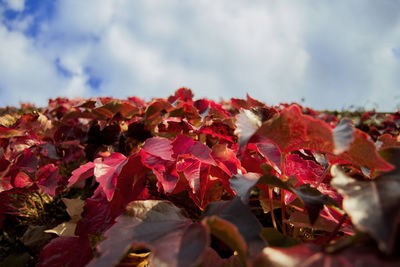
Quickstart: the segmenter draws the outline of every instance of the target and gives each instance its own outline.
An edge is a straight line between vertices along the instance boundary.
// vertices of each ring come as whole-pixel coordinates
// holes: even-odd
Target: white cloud
[[[297,1],[216,1],[206,0],[200,1],[114,0],[90,0],[86,1],[60,0],[55,3],[55,10],[50,20],[40,22],[38,35],[34,38],[22,35],[34,21],[35,14],[29,14],[8,22],[12,30],[1,26],[0,45],[0,63],[11,67],[1,71],[0,92],[27,92],[33,87],[38,88],[37,97],[43,99],[40,103],[55,95],[78,96],[89,96],[99,94],[121,97],[132,95],[146,98],[167,96],[180,86],[192,87],[196,97],[220,98],[245,97],[246,91],[252,96],[271,104],[282,102],[300,101],[302,97],[306,97],[306,104],[315,108],[339,108],[351,105],[374,107],[374,101],[383,109],[395,107],[395,95],[398,90],[400,61],[393,51],[400,48],[400,22],[397,15],[400,9],[397,1],[339,1],[331,2]],[[99,88],[91,91],[87,82],[93,77],[100,81]],[[16,104],[16,98],[9,98],[1,103]],[[22,93],[19,99],[25,100]],[[14,50],[9,53],[5,48]]]
[[[8,7],[9,8],[15,11],[23,11],[25,6],[25,0],[5,0],[6,3]]]

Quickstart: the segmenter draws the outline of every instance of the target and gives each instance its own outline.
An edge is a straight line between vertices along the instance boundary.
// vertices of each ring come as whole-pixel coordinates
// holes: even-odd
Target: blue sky
[[[270,105],[286,102],[300,102],[306,106],[318,109],[340,109],[354,107],[376,108],[382,111],[393,111],[400,102],[400,0],[344,0],[340,1],[230,0],[213,1],[209,0],[114,0],[0,0],[0,106],[17,105],[21,102],[29,102],[41,106],[46,105],[49,98],[60,96],[73,98],[78,97],[113,96],[117,98],[136,96],[149,100],[154,97],[166,97],[182,86],[192,88],[196,98],[206,97],[216,100],[234,97],[244,98],[247,94]]]

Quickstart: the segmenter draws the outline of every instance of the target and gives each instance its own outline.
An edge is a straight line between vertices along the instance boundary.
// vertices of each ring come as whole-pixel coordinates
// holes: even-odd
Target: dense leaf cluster
[[[400,206],[400,113],[386,114],[367,112],[358,117],[344,118],[339,114],[318,112],[293,103],[272,107],[251,98],[217,102],[206,99],[195,100],[190,89],[181,88],[170,97],[147,102],[135,97],[122,100],[104,97],[84,100],[58,99],[50,100],[48,106],[40,109],[26,105],[20,109],[2,109],[0,119],[0,255],[2,265],[9,266],[112,266],[117,265],[196,266],[359,266],[398,265]]]

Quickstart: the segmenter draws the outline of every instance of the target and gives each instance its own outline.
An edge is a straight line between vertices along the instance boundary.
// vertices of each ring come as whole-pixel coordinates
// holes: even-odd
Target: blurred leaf
[[[42,249],[44,245],[46,245],[52,237],[53,236],[44,232],[46,228],[46,226],[33,226],[31,224],[20,239],[21,242],[26,246],[31,248],[32,249]]]
[[[257,255],[266,245],[263,239],[259,235],[262,229],[261,225],[257,218],[253,215],[248,206],[243,203],[239,197],[235,197],[232,201],[224,201],[214,202],[208,205],[204,214],[204,217],[214,215],[231,223],[235,226],[247,244],[249,256],[251,257]]]
[[[193,224],[192,221],[183,216],[181,210],[168,201],[152,200],[145,200],[143,201],[134,201],[129,204],[127,208],[127,212],[123,215],[118,217],[116,224],[111,227],[105,234],[106,239],[98,245],[98,249],[100,256],[91,261],[88,266],[112,266],[118,263],[120,259],[134,244],[139,244],[147,247],[152,251],[151,255],[150,264],[157,266],[187,266],[186,263],[195,264],[208,243],[208,237],[206,229],[200,224]]]
[[[392,260],[388,259],[386,260],[381,258],[376,251],[369,247],[356,247],[348,248],[337,253],[333,254],[326,253],[319,247],[313,244],[303,244],[299,245],[286,248],[275,248],[269,247],[265,248],[258,258],[254,261],[253,266],[293,267],[301,266],[302,267],[318,267],[322,266],[327,267],[337,267],[346,266],[350,267],[363,266],[389,266],[391,267],[398,266],[399,260],[394,259]]]
[[[350,144],[354,139],[353,133],[354,129],[352,120],[345,118],[343,118],[335,128],[333,131],[333,137],[335,146],[334,150],[334,154],[340,154],[344,152],[349,148]]]
[[[233,175],[230,179],[230,185],[232,189],[233,189],[243,202],[247,204],[250,196],[250,193],[252,189],[258,181],[261,176],[261,175],[257,173],[253,173],[249,172],[251,173]]]
[[[51,196],[55,195],[58,182],[61,180],[61,176],[59,174],[59,168],[53,164],[47,164],[39,169],[36,173],[36,180],[35,182],[43,191]]]
[[[280,247],[288,247],[293,246],[299,244],[297,240],[287,237],[272,227],[266,227],[262,229],[261,236],[268,244],[269,246]]]
[[[67,212],[71,218],[70,221],[62,223],[51,229],[47,230],[43,232],[56,234],[59,236],[75,236],[75,230],[77,226],[77,222],[81,219],[81,215],[84,209],[85,201],[84,201],[80,199],[72,199],[62,198],[62,200],[66,206],[67,208]]]
[[[245,241],[239,232],[235,225],[227,221],[216,216],[205,217],[202,222],[207,225],[211,233],[220,240],[222,241],[228,246],[235,252],[237,253],[243,265],[246,265],[247,259],[247,246]]]
[[[343,207],[350,217],[354,225],[362,231],[370,233],[373,238],[377,240],[381,250],[389,254],[393,252],[396,239],[396,235],[400,220],[400,180],[398,174],[394,175],[392,171],[373,180],[358,180],[349,176],[337,166],[333,166],[331,171],[333,178],[331,182],[332,186],[344,197],[343,203]]]
[[[311,224],[314,224],[318,217],[320,212],[323,208],[324,205],[329,203],[332,204],[334,203],[328,196],[323,194],[317,189],[313,187],[312,187],[308,184],[303,184],[293,189],[292,188],[292,192],[296,194],[304,204],[310,219]]]
[[[259,128],[260,127],[262,122],[260,117],[258,116],[250,110],[244,109],[242,109],[240,113],[236,116],[236,125],[235,134],[239,136],[239,145],[240,147],[244,146],[253,135]]]
[[[308,215],[301,212],[294,211],[296,212],[291,213],[289,220],[292,225],[296,227],[302,227],[311,228],[317,230],[321,230],[329,232],[333,231],[337,225],[337,223],[329,220],[327,220],[321,216],[320,215],[312,225],[311,223]]]
[[[71,266],[84,266],[93,257],[88,238],[70,237],[61,236],[54,239],[49,242],[43,249],[40,254],[40,259],[37,267],[48,267]]]

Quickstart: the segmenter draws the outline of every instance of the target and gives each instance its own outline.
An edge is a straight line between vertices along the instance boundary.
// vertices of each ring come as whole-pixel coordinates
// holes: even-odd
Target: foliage
[[[395,252],[399,249],[400,197],[400,113],[384,114],[371,111],[345,118],[339,113],[318,112],[293,103],[271,107],[252,98],[216,102],[206,99],[195,100],[190,89],[180,88],[170,97],[147,102],[135,97],[122,100],[107,97],[79,100],[60,98],[50,100],[48,106],[38,109],[30,105],[22,109],[8,108],[0,111],[0,255],[2,265],[13,266],[37,265],[42,266],[144,266],[148,264],[156,266],[297,266],[335,266],[342,263],[348,266],[398,265],[400,260]]]

